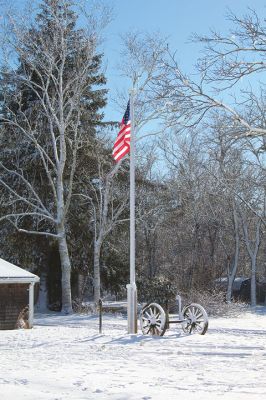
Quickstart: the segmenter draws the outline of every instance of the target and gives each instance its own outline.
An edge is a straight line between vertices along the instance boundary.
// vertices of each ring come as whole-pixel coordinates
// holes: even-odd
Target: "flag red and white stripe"
[[[130,135],[131,129],[130,108],[130,102],[128,102],[126,110],[120,125],[120,129],[113,148],[113,152],[112,154],[115,161],[117,162],[123,158],[124,156],[130,152]]]

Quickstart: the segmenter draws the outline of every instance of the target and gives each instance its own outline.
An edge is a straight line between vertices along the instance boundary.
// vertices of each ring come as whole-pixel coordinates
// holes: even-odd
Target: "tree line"
[[[206,48],[203,57],[197,61],[197,80],[193,80],[180,69],[174,52],[170,49],[166,39],[154,34],[133,32],[125,34],[121,45],[122,53],[127,54],[120,71],[138,87],[135,105],[138,162],[136,176],[137,273],[140,297],[144,301],[152,287],[164,287],[168,290],[210,290],[217,279],[227,277],[226,301],[231,301],[234,278],[241,275],[251,278],[251,304],[256,305],[256,280],[266,277],[265,241],[265,90],[259,74],[265,72],[265,50],[266,30],[254,10],[242,18],[230,14],[232,32],[224,36],[215,32],[203,37],[192,36]],[[66,313],[72,312],[74,298],[83,296],[91,286],[95,302],[106,292],[123,297],[129,273],[129,204],[129,166],[128,158],[115,165],[111,157],[112,141],[119,123],[104,119],[108,87],[102,65],[104,55],[99,52],[101,30],[110,20],[110,11],[106,8],[94,10],[77,9],[71,0],[43,0],[33,18],[18,18],[12,13],[7,13],[2,30],[1,96],[0,141],[1,152],[0,199],[1,256],[20,265],[38,270],[45,287],[50,288],[50,304],[53,297],[59,300],[61,310]],[[120,92],[115,100],[123,109],[127,101],[125,94]],[[79,28],[80,15],[86,19],[86,28]]]

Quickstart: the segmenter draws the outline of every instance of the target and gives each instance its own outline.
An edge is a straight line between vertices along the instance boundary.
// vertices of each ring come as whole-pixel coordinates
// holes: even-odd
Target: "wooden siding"
[[[17,323],[19,315],[24,308],[28,306],[29,298],[29,294],[28,290],[29,288],[29,284],[0,284],[0,330],[15,329],[17,328]]]

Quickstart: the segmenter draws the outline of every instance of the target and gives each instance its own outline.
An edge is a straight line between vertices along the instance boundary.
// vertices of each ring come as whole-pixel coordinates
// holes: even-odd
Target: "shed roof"
[[[6,261],[1,258],[0,259],[0,283],[8,283],[6,282],[15,283],[25,283],[36,282],[40,281],[38,276],[31,273]]]

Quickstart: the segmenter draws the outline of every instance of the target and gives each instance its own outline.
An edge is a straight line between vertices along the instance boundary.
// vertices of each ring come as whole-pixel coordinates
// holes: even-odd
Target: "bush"
[[[184,306],[193,302],[202,305],[205,309],[209,316],[234,316],[238,315],[243,311],[247,309],[248,305],[244,303],[234,301],[230,303],[226,303],[225,300],[224,292],[220,291],[215,291],[207,292],[209,291],[201,292],[203,291],[198,291],[194,289],[187,292],[179,292],[182,298],[182,305]]]
[[[171,280],[162,276],[158,276],[151,279],[145,278],[140,279],[137,283],[138,291],[138,300],[143,303],[156,302],[164,307],[171,302],[174,301],[177,291],[176,287]]]
[[[94,303],[88,303],[84,302],[80,299],[76,298],[78,299],[76,299],[72,301],[72,305],[74,313],[83,314],[92,314],[96,312]]]

